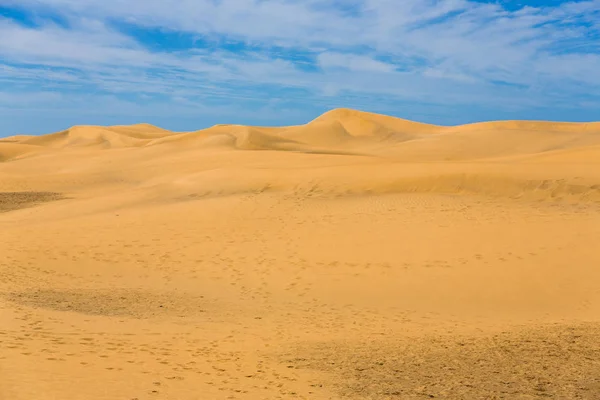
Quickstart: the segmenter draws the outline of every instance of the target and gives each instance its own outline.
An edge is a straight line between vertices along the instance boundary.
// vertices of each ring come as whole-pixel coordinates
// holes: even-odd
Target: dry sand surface
[[[175,133],[149,125],[107,127],[81,126],[45,136],[19,136],[0,140],[0,398],[4,400],[173,399],[600,399],[600,123],[494,122],[451,127],[429,125],[339,108],[301,126],[270,128],[222,125],[194,132]]]

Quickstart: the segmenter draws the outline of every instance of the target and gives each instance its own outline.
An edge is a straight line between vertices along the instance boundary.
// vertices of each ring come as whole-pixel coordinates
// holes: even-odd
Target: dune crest
[[[447,127],[421,123],[384,115],[341,108],[329,111],[304,125],[272,128],[222,124],[198,131],[177,133],[148,124],[106,127],[92,126],[76,126],[61,132],[38,136],[23,135],[1,139],[0,144],[15,143],[40,147],[42,151],[47,148],[64,149],[92,146],[104,149],[153,146],[178,143],[183,147],[195,144],[210,148],[215,144],[219,147],[233,144],[222,134],[235,138],[233,148],[241,150],[269,150],[323,152],[352,148],[360,152],[361,148],[371,155],[378,148],[388,157],[395,154],[398,161],[424,161],[434,159],[441,161],[458,158],[465,160],[526,153],[531,154],[554,150],[600,144],[600,123],[561,123],[538,121],[494,121]],[[2,158],[6,161],[23,153],[5,147]],[[221,138],[211,139],[214,135]]]
[[[316,118],[313,122],[320,121],[329,121],[334,120],[338,121],[354,136],[374,136],[383,132],[390,131],[398,133],[408,133],[413,134],[431,132],[436,132],[444,128],[434,125],[421,123],[395,117],[343,108],[339,108],[327,112]]]
[[[334,109],[303,125],[283,127],[263,127],[223,124],[192,132],[173,132],[148,124],[106,127],[92,126],[76,126],[61,132],[38,136],[21,135],[0,140],[0,162],[28,161],[32,166],[39,165],[74,163],[77,158],[113,159],[112,150],[120,149],[112,162],[131,163],[127,168],[134,171],[140,168],[135,159],[157,173],[141,187],[158,186],[167,197],[183,188],[168,190],[174,175],[203,187],[202,167],[191,161],[207,157],[220,165],[227,160],[258,158],[263,168],[242,168],[244,174],[253,176],[251,187],[262,187],[293,192],[298,187],[305,187],[311,179],[323,194],[339,196],[344,194],[426,192],[462,193],[466,192],[549,199],[578,197],[589,200],[597,197],[598,174],[584,169],[583,165],[597,162],[600,143],[600,123],[559,123],[539,121],[495,121],[448,127],[426,124],[389,116],[347,109]],[[142,182],[141,173],[113,171],[108,181]],[[286,172],[298,170],[294,161],[284,168],[281,157],[311,166],[314,170],[312,179],[301,174]],[[553,189],[545,189],[541,182],[562,182],[566,175],[568,180]],[[107,167],[84,162],[93,171]],[[198,192],[215,194],[221,191],[207,188]],[[237,192],[229,183],[224,193]],[[44,159],[38,163],[34,160],[43,154]],[[264,168],[269,168],[272,172],[263,175]],[[211,179],[210,185],[220,184]],[[577,171],[569,176],[567,170]],[[185,164],[183,171],[176,168]]]

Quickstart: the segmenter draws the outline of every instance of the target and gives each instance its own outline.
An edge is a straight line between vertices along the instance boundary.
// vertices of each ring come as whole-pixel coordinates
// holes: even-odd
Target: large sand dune
[[[45,136],[14,136],[0,141],[0,399],[326,399],[515,398],[600,399],[600,123],[556,123],[536,121],[503,121],[444,127],[340,108],[302,125],[278,128],[219,125],[194,132],[173,132],[146,124],[110,127],[78,126]]]

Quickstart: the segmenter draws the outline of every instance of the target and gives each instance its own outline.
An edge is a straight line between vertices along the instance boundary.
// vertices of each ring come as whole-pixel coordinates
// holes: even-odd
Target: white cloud
[[[317,58],[318,62],[321,67],[326,69],[331,68],[341,68],[359,72],[375,72],[382,73],[391,72],[394,70],[394,66],[374,59],[366,56],[351,54],[345,54],[329,52],[320,53]]]

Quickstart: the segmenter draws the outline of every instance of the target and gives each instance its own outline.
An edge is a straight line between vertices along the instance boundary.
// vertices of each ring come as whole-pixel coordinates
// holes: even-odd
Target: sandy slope
[[[509,121],[442,127],[343,109],[326,113],[305,125],[275,128],[222,125],[194,132],[174,133],[147,124],[113,127],[76,127],[50,135],[0,138],[0,399],[325,399],[518,398],[597,399],[600,391],[600,123],[579,124]]]

